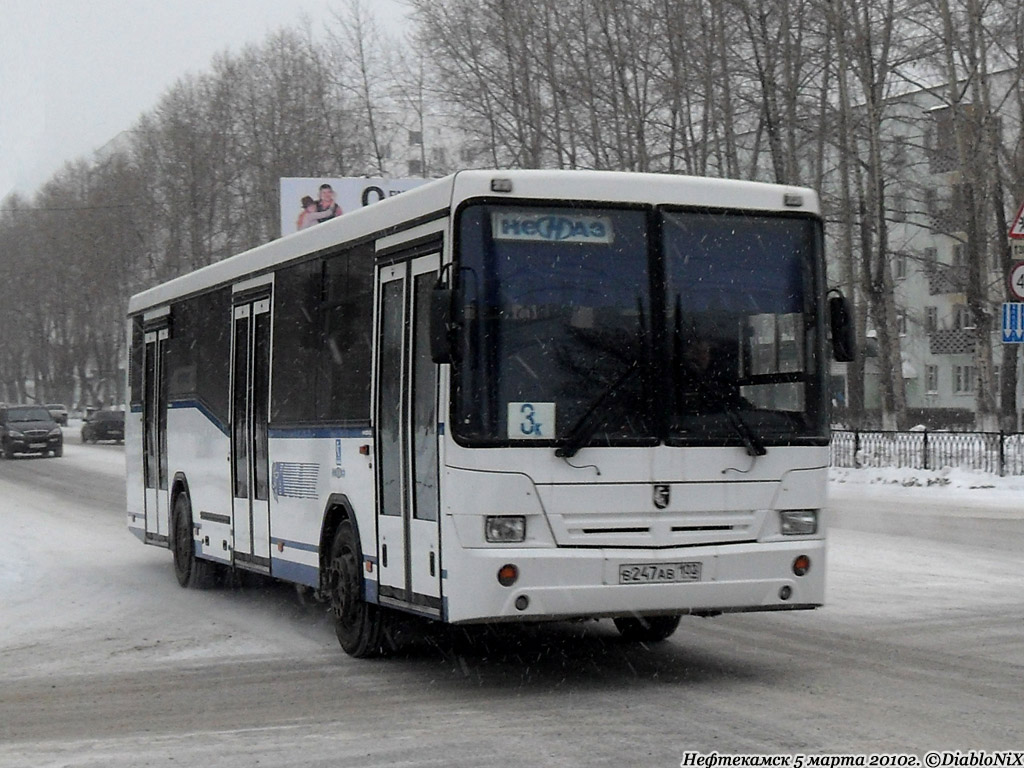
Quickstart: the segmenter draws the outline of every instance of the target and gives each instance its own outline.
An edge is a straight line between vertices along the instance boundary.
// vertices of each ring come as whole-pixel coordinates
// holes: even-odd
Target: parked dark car
[[[83,423],[81,433],[83,443],[88,442],[95,442],[107,440],[114,440],[120,442],[124,441],[124,433],[125,415],[123,411],[96,411],[89,415]]]
[[[44,406],[50,413],[54,420],[59,424],[67,427],[69,415],[68,407],[64,404],[56,403],[51,403]]]
[[[4,457],[10,459],[19,453],[36,453],[44,455],[50,453],[57,458],[63,455],[63,437],[62,430],[45,407],[38,405],[12,405],[0,408],[0,448]]]

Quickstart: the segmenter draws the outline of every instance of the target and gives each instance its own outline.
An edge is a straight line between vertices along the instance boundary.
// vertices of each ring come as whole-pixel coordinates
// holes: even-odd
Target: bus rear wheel
[[[190,499],[186,493],[180,493],[175,500],[172,515],[172,549],[175,574],[179,584],[183,587],[187,587],[203,589],[212,586],[216,573],[216,564],[196,557],[193,535],[193,523]]]
[[[359,548],[351,521],[343,519],[336,533],[331,547],[331,559],[328,569],[329,586],[328,593],[332,613],[334,618],[336,635],[343,650],[354,658],[365,658],[380,655],[385,651],[383,643],[384,631],[384,616],[381,607],[364,601],[363,581]]]
[[[671,636],[677,630],[681,616],[660,616],[617,618],[613,620],[617,629],[625,640],[636,642],[660,642]]]

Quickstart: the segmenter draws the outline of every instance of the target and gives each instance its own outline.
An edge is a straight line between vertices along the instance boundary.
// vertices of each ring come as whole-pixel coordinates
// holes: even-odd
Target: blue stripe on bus
[[[175,410],[192,408],[197,410],[221,432],[224,436],[229,437],[230,435],[227,425],[218,420],[209,408],[199,400],[177,400],[168,402],[168,409],[173,409]]]
[[[316,588],[320,587],[319,571],[317,567],[272,557],[271,566],[271,575],[275,578]]]
[[[271,438],[298,439],[321,438],[347,438],[370,437],[366,433],[370,430],[366,427],[347,427],[323,426],[321,427],[304,427],[288,428],[276,427],[268,429],[268,433]]]
[[[355,427],[321,426],[312,427],[271,427],[268,431],[269,437],[280,439],[339,438],[370,438],[369,428],[365,426]],[[168,408],[177,410],[193,408],[199,411],[227,437],[231,437],[228,426],[220,421],[200,400],[176,400],[168,402]],[[142,408],[138,406],[133,406],[130,412],[142,414]]]

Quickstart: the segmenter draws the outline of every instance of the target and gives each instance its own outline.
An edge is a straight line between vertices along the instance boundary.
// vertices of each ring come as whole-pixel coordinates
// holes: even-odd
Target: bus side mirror
[[[828,303],[832,347],[834,359],[839,362],[853,362],[856,352],[856,339],[851,306],[846,297],[837,291],[837,295],[830,297]]]
[[[437,364],[451,364],[455,358],[451,332],[455,326],[452,318],[454,293],[452,289],[439,286],[434,288],[431,295],[430,318],[430,348],[432,361]]]

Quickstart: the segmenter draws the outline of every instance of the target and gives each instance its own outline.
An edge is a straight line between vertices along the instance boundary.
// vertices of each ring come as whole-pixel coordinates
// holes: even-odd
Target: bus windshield
[[[716,213],[667,212],[662,219],[666,303],[665,319],[670,353],[670,440],[700,440],[726,436],[738,425],[768,442],[822,434],[826,427],[822,401],[819,321],[816,311],[820,227],[812,219],[757,215],[732,215]]]
[[[763,446],[823,436],[825,428],[822,403],[819,320],[816,308],[821,226],[811,218],[623,208],[534,208],[477,204],[464,207],[459,220],[456,263],[459,324],[458,361],[453,368],[452,433],[462,443],[480,445],[552,444],[577,446],[674,444],[744,445],[752,452],[763,453]]]

